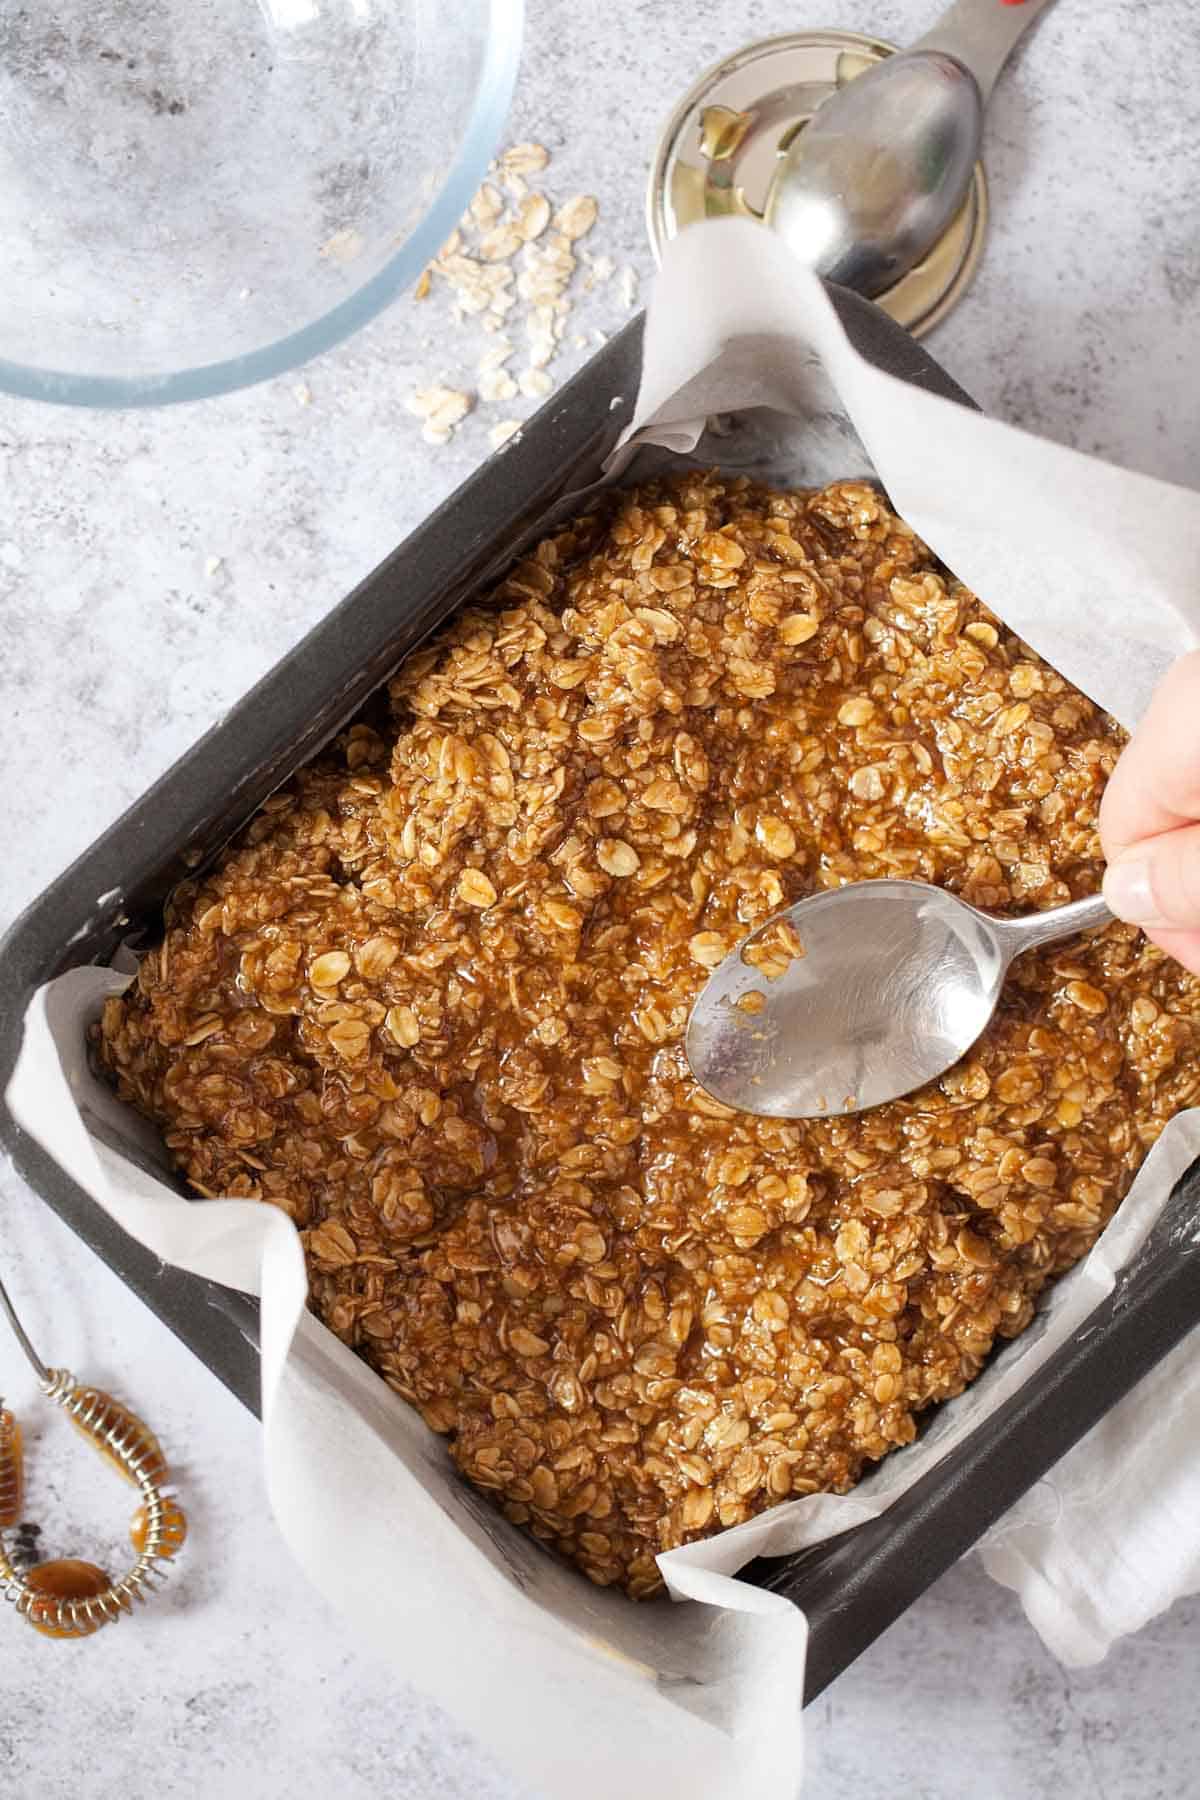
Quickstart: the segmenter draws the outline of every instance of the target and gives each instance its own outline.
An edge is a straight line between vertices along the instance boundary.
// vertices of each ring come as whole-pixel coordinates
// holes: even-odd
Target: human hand
[[[1099,827],[1108,866],[1102,891],[1116,916],[1143,928],[1149,938],[1194,973],[1200,973],[1200,654],[1197,650],[1175,663],[1156,691],[1146,715],[1120,757],[1102,799]]]

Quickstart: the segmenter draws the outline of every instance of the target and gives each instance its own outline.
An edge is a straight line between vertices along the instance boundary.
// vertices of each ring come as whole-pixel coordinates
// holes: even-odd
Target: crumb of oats
[[[473,222],[482,229],[486,229],[495,223],[505,208],[503,198],[492,182],[485,181],[472,199],[469,206],[469,215]]]
[[[440,385],[418,390],[407,397],[405,403],[407,410],[423,420],[422,436],[427,442],[441,444],[447,441],[455,428],[472,408],[473,396],[469,393]]]
[[[554,225],[557,232],[570,241],[578,240],[592,230],[598,215],[598,204],[594,197],[587,195],[580,195],[567,200],[554,216]]]
[[[406,410],[418,417],[427,417],[439,403],[442,397],[452,391],[446,388],[431,387],[415,390],[406,397],[404,402]]]
[[[516,281],[518,295],[532,306],[553,305],[561,298],[577,266],[569,241],[562,233],[556,231],[547,237],[525,246],[522,258],[523,266]]]
[[[308,384],[303,382],[296,385],[293,391],[295,399],[300,406],[309,406],[312,401],[312,393]]]
[[[636,304],[639,282],[638,274],[631,266],[627,265],[621,269],[619,279],[621,299],[627,310],[632,310]]]
[[[535,192],[529,195],[521,202],[515,223],[515,229],[523,241],[531,241],[539,237],[549,223],[551,215],[550,203],[544,194]]]
[[[543,397],[553,389],[553,380],[545,369],[534,367],[523,369],[519,378],[520,391],[527,397]]]
[[[204,565],[204,574],[210,579],[220,571],[223,565],[223,557],[216,555],[211,555],[206,558]]]
[[[513,256],[525,240],[514,225],[503,220],[480,237],[479,254],[483,261],[492,263],[507,260]]]
[[[539,175],[550,163],[549,152],[540,144],[526,141],[501,152],[452,233],[418,282],[417,297],[423,298],[433,291],[435,276],[449,289],[450,317],[459,324],[476,317],[485,336],[500,336],[507,328],[507,318],[517,308],[527,340],[525,373],[519,378],[502,370],[511,348],[493,357],[485,352],[478,364],[477,399],[482,406],[504,403],[519,393],[542,398],[554,384],[544,373],[567,338],[573,301],[570,289],[582,262],[586,270],[584,292],[613,275],[613,259],[585,249],[581,241],[597,222],[598,206],[594,196],[578,193],[556,206],[547,193],[530,189],[526,178]],[[570,333],[573,350],[608,341],[605,333]],[[454,424],[438,419],[428,421],[425,436],[442,443]]]
[[[502,447],[521,431],[521,423],[519,419],[507,418],[497,422],[489,431],[489,443],[494,450]]]
[[[519,391],[517,383],[511,375],[502,367],[498,366],[484,371],[479,375],[478,392],[481,401],[489,404],[509,400],[515,397]]]
[[[529,367],[534,370],[544,370],[552,360],[556,351],[557,343],[554,338],[539,338],[532,343],[529,351],[528,360]]]
[[[522,176],[539,173],[546,168],[550,160],[549,151],[542,145],[531,140],[510,147],[500,155],[498,166],[503,173]]]

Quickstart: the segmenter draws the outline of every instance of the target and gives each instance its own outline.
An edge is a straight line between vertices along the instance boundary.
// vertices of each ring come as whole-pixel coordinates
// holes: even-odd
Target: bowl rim
[[[307,363],[360,330],[412,284],[457,226],[495,153],[512,102],[523,40],[525,0],[487,0],[488,23],[482,66],[467,125],[457,155],[427,213],[380,270],[354,292],[314,320],[260,348],[233,357],[179,370],[124,376],[94,376],[0,359],[0,391],[19,398],[94,409],[154,407],[215,397],[263,382]]]

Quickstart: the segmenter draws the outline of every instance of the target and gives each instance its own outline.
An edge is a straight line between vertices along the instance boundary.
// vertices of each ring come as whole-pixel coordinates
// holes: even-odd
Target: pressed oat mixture
[[[644,1596],[658,1585],[654,1554],[798,1494],[850,1487],[869,1462],[913,1437],[919,1410],[964,1388],[994,1343],[1026,1325],[1041,1287],[1086,1252],[1167,1118],[1197,1098],[1197,982],[1126,926],[1019,959],[992,1027],[967,1060],[933,1087],[862,1116],[792,1124],[732,1114],[695,1088],[680,1046],[688,1008],[711,967],[758,921],[817,887],[896,873],[945,884],[983,907],[1029,911],[1093,892],[1100,882],[1097,802],[1122,740],[1116,726],[1000,626],[863,484],[792,496],[713,476],[690,475],[642,488],[540,545],[483,609],[464,615],[392,683],[390,728],[358,725],[271,801],[215,870],[175,894],[164,941],[103,1017],[101,1057],[124,1095],[161,1123],[177,1163],[201,1193],[256,1196],[285,1208],[305,1234],[315,1311],[442,1433],[466,1476],[593,1578]]]

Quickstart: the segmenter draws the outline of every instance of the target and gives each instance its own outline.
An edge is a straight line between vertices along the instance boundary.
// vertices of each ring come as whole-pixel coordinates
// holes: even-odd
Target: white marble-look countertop
[[[0,401],[0,757],[5,855],[0,861],[0,921],[7,921],[487,453],[486,422],[471,418],[448,446],[427,446],[402,400],[432,378],[467,386],[473,364],[455,333],[404,300],[356,339],[297,376],[199,407],[106,417]],[[173,1796],[442,1800],[518,1800],[521,1779],[356,1647],[347,1629],[298,1579],[266,1513],[254,1421],[8,1170],[0,1165],[3,1269],[45,1354],[121,1391],[153,1421],[174,1459],[192,1522],[191,1545],[164,1597],[140,1618],[81,1646],[51,1643],[0,1617],[0,1795],[29,1800],[169,1800]],[[994,225],[971,297],[930,341],[936,356],[995,414],[1155,475],[1200,483],[1200,96],[1200,15],[1190,0],[1060,0],[1013,62],[994,99],[986,140]],[[1193,1791],[1200,1744],[1195,1692],[1200,1602],[1183,1602],[1091,1672],[1065,1672],[1048,1656],[1012,1601],[969,1558],[930,1592],[811,1709],[809,1794],[817,1800],[902,1792],[918,1800],[1168,1799]],[[552,191],[596,193],[604,213],[592,247],[650,277],[642,220],[643,174],[663,113],[702,67],[748,40],[813,24],[867,30],[908,42],[932,22],[937,0],[829,0],[801,10],[765,0],[620,0],[604,8],[534,0],[511,139],[538,138],[553,150]],[[121,1502],[41,1408],[11,1346],[0,1339],[0,1384],[30,1426],[30,1511],[45,1522],[50,1554],[112,1555],[126,1524]],[[589,298],[586,324],[612,330],[625,315],[617,281]],[[585,354],[569,347],[558,373]]]

